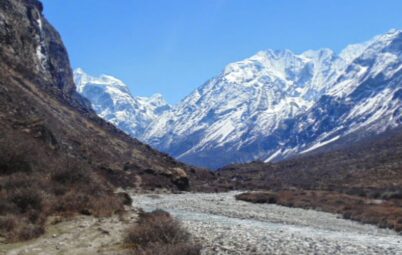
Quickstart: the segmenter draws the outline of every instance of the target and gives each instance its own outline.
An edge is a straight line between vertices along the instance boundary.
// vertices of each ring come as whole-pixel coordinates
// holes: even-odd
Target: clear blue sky
[[[68,50],[73,67],[81,67],[89,73],[96,75],[104,73],[114,75],[128,84],[133,94],[139,96],[149,96],[157,92],[161,92],[170,103],[175,103],[222,70],[226,64],[248,57],[262,49],[290,49],[295,52],[326,47],[339,51],[347,44],[364,41],[391,28],[402,28],[402,0],[233,0],[43,0],[46,16],[60,32]]]

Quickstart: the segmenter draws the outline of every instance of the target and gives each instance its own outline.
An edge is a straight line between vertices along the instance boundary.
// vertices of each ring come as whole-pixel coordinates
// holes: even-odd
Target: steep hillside
[[[122,173],[124,177],[136,172],[145,171],[172,177],[178,177],[177,173],[185,177],[186,166],[176,162],[171,158],[155,151],[120,131],[97,116],[90,106],[89,102],[76,92],[71,69],[66,51],[58,34],[41,14],[41,4],[36,1],[11,1],[2,1],[1,11],[2,33],[1,38],[1,85],[2,130],[12,126],[13,132],[31,136],[35,140],[45,139],[44,146],[48,146],[51,141],[51,149],[72,157],[83,159],[100,168],[109,169],[113,172]],[[41,129],[47,135],[40,136],[34,133],[34,129]],[[9,132],[2,132],[5,136]]]
[[[79,213],[99,215],[109,215],[122,209],[122,201],[114,192],[116,186],[129,186],[139,189],[153,188],[188,189],[190,184],[190,176],[196,176],[198,171],[177,162],[165,154],[160,153],[132,138],[97,116],[90,106],[89,102],[78,94],[75,87],[67,53],[59,35],[42,14],[43,5],[37,0],[1,0],[0,5],[0,191],[0,240],[4,237],[10,240],[29,239],[43,233],[43,227],[47,215]]]

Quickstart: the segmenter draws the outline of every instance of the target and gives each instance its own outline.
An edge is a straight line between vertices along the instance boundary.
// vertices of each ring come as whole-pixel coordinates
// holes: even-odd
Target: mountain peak
[[[299,56],[304,58],[311,59],[315,59],[329,57],[335,56],[335,52],[331,49],[327,48],[321,48],[323,49],[313,50],[308,50],[300,54]]]
[[[77,68],[74,72],[74,79],[77,86],[77,91],[91,101],[93,108],[98,115],[119,127],[120,129],[136,138],[141,139],[141,135],[151,122],[153,122],[163,113],[171,108],[163,98],[161,94],[155,94],[150,97],[135,97],[131,94],[127,85],[119,79],[113,76],[103,74],[98,77],[90,76],[81,68]]]
[[[74,73],[79,74],[86,74],[86,72],[82,69],[84,68],[79,67],[75,69],[74,72]]]
[[[160,93],[156,93],[154,94],[149,98],[154,99],[164,99],[162,94]]]
[[[382,44],[385,46],[389,45],[389,44],[395,40],[402,38],[402,30],[394,29],[390,29],[387,33],[379,35],[375,37],[370,41],[374,44]]]
[[[102,83],[106,83],[110,85],[114,85],[118,86],[127,87],[127,86],[124,82],[119,79],[116,78],[116,77],[109,75],[103,74],[98,78],[100,79]]]
[[[76,68],[73,73],[74,75],[74,81],[76,85],[77,89],[78,92],[81,93],[86,85],[90,83],[90,84],[94,85],[103,86],[115,87],[125,92],[129,93],[128,90],[128,86],[122,81],[110,75],[103,74],[98,77],[92,76],[87,73],[81,68]]]
[[[394,28],[390,29],[386,34],[387,35],[397,35],[399,36],[402,32],[402,30]]]
[[[156,107],[165,106],[170,106],[166,101],[162,95],[163,94],[157,93],[156,93],[149,97],[137,97],[137,99],[145,103],[152,105]]]

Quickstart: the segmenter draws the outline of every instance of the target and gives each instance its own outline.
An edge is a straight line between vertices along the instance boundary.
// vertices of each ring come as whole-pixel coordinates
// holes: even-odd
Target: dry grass
[[[126,239],[126,243],[132,247],[133,254],[154,255],[162,254],[165,255],[199,255],[201,247],[193,243],[191,240],[190,234],[184,229],[178,221],[170,216],[170,214],[162,210],[156,210],[150,213],[140,213],[139,219],[136,225],[129,228]]]
[[[364,223],[373,224],[383,228],[388,228],[396,230],[398,232],[402,232],[402,202],[400,199],[382,200],[371,199],[353,195],[349,195],[336,192],[328,191],[296,190],[288,190],[275,192],[270,191],[256,192],[248,192],[237,195],[236,199],[242,200],[255,203],[274,203],[285,206],[309,209],[315,209],[327,212],[342,214],[344,218],[358,221]]]
[[[8,242],[27,240],[37,237],[44,233],[46,218],[51,215],[71,216],[78,213],[99,216],[108,216],[123,210],[122,200],[113,193],[111,188],[92,171],[89,166],[75,159],[55,155],[52,160],[41,161],[37,154],[44,153],[35,148],[34,144],[25,143],[17,139],[5,145],[6,140],[0,141],[0,236],[6,238]]]

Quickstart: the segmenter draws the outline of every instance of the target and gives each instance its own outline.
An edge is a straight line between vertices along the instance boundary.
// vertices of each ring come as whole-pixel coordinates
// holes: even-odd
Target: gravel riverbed
[[[234,254],[340,254],[344,255],[349,254],[357,255],[378,254],[402,255],[402,236],[391,230],[381,229],[373,226],[342,219],[338,215],[311,210],[292,208],[268,204],[255,204],[234,200],[236,192],[207,194],[197,193],[150,195],[148,194],[132,195],[134,206],[149,211],[159,208],[167,211],[179,219],[194,237],[198,241],[203,245],[203,255]]]

